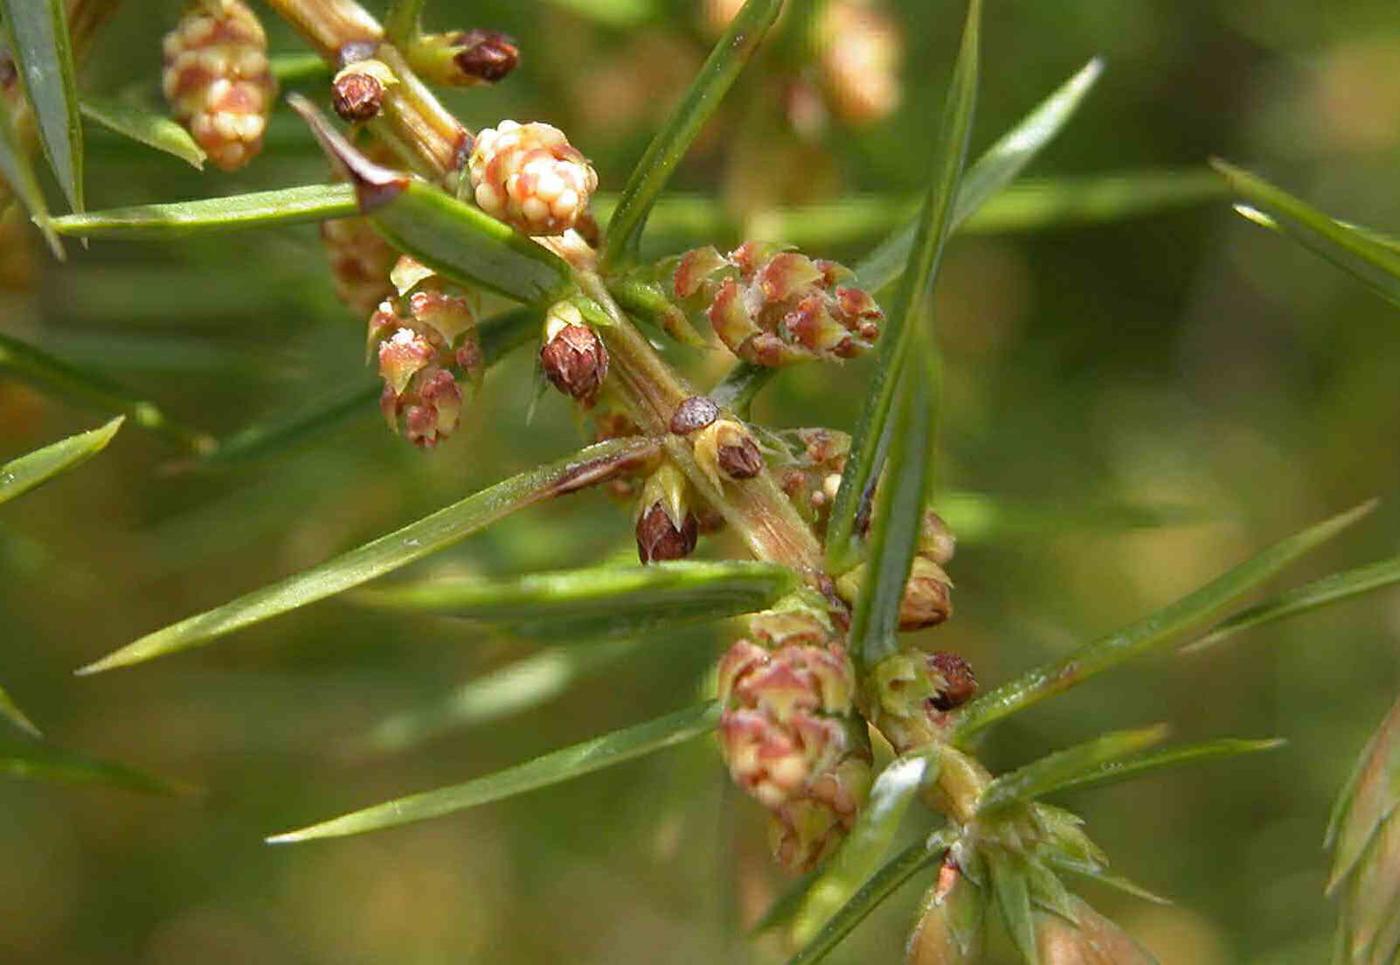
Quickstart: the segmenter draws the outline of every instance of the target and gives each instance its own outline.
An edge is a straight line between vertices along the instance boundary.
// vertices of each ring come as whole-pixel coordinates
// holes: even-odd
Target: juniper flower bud
[[[740,423],[729,419],[721,419],[713,422],[695,434],[694,455],[701,468],[718,488],[723,479],[736,480],[752,479],[762,471],[764,464],[763,458],[750,431]]]
[[[961,655],[947,651],[938,651],[928,656],[928,668],[935,672],[941,681],[932,700],[932,704],[937,710],[946,712],[961,706],[975,696],[977,689],[977,682],[971,666]]]
[[[386,89],[398,82],[391,69],[381,61],[373,58],[351,62],[336,74],[332,82],[332,105],[339,117],[348,122],[362,122],[377,116],[381,110]]]
[[[242,167],[259,153],[276,87],[266,54],[267,40],[261,24],[243,0],[208,0],[186,11],[175,28],[164,37],[163,90],[177,119],[184,123],[215,165],[228,172]]]
[[[689,484],[679,469],[669,462],[663,462],[646,480],[638,503],[639,509],[635,530],[639,559],[643,563],[681,559],[690,555],[697,545],[699,528],[698,519],[689,506]]]
[[[694,250],[681,257],[673,276],[673,289],[677,299],[695,305],[700,302],[717,336],[739,357],[759,365],[774,366],[815,359],[829,360],[852,358],[869,349],[879,334],[882,311],[867,292],[841,284],[850,272],[832,262],[815,260],[794,251],[748,242],[723,257],[712,247]]]
[[[701,430],[710,425],[716,420],[720,412],[719,406],[710,398],[703,396],[691,396],[682,401],[673,414],[669,424],[670,431],[678,435],[686,435]]]
[[[603,342],[596,332],[586,324],[578,307],[562,301],[551,308],[546,316],[544,341],[540,353],[540,363],[545,375],[558,390],[585,405],[591,405],[596,399],[608,370],[608,354]]]
[[[944,623],[952,614],[951,594],[952,584],[946,572],[929,558],[917,554],[913,560],[910,573],[900,607],[898,627],[902,630],[916,630]],[[837,590],[842,599],[853,604],[867,575],[868,567],[862,564],[837,578]]]
[[[872,781],[872,768],[867,746],[865,753],[854,752],[834,767],[814,778],[806,791],[774,809],[770,822],[770,845],[775,859],[789,872],[800,873],[812,870],[840,844],[853,826],[868,796]]]
[[[407,51],[410,65],[427,83],[446,86],[474,86],[493,83],[505,78],[519,63],[519,51],[513,39],[498,31],[478,28],[473,30],[424,35],[417,39]]]
[[[818,69],[831,111],[840,119],[852,125],[870,124],[886,117],[899,105],[901,91],[898,69],[902,54],[902,38],[897,27],[884,12],[861,0],[834,0],[827,4],[820,28],[821,41]]]
[[[510,224],[527,235],[558,235],[578,224],[598,183],[596,173],[579,151],[572,147],[561,130],[541,122],[523,124],[509,120],[479,132],[467,165],[476,203],[486,212]]]

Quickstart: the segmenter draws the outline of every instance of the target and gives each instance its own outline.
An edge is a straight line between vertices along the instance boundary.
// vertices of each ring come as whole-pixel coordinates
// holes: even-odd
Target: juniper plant
[[[1172,765],[1274,748],[1276,740],[1222,740],[1163,747],[1164,727],[1106,734],[997,775],[978,758],[975,741],[990,726],[1124,662],[1194,640],[1214,644],[1238,630],[1396,582],[1393,563],[1339,575],[1228,616],[1261,583],[1365,515],[1364,505],[1280,541],[1168,607],[983,693],[966,659],[906,634],[951,618],[954,535],[928,504],[936,480],[939,356],[931,295],[948,238],[1008,185],[1071,117],[1101,70],[1093,60],[971,165],[966,164],[980,70],[981,0],[970,0],[936,143],[928,146],[929,189],[917,215],[853,268],[757,238],[726,252],[707,243],[659,260],[643,259],[639,240],[674,169],[782,13],[782,0],[752,0],[718,18],[724,29],[699,75],[622,188],[604,225],[591,212],[599,180],[581,148],[547,122],[505,120],[473,133],[437,101],[432,85],[480,87],[505,80],[523,55],[510,38],[482,27],[431,34],[420,29],[421,1],[395,0],[382,24],[355,0],[268,0],[323,61],[323,99],[349,127],[337,128],[310,98],[288,98],[323,147],[337,180],[326,186],[81,214],[82,152],[70,28],[92,16],[85,0],[5,0],[16,78],[6,84],[0,158],[5,179],[59,252],[58,238],[170,236],[307,220],[321,221],[341,295],[367,318],[383,413],[392,428],[423,449],[445,444],[489,367],[511,348],[537,341],[542,376],[592,420],[593,445],[497,484],[321,565],[145,636],[81,670],[93,674],[185,650],[383,576],[526,507],[601,484],[633,502],[639,566],[392,588],[360,596],[364,606],[466,615],[508,626],[561,622],[622,634],[744,614],[743,630],[719,661],[714,699],[467,783],[399,799],[268,839],[283,843],[360,833],[437,816],[528,791],[714,732],[733,780],[770,813],[774,858],[791,870],[809,872],[763,924],[786,931],[797,962],[818,961],[899,885],[926,871],[933,879],[907,947],[911,963],[978,961],[986,922],[997,919],[1027,962],[1146,961],[1151,957],[1065,884],[1083,877],[1142,894],[1115,876],[1075,815],[1045,800],[1063,789],[1112,782]],[[198,0],[166,38],[164,90],[189,137],[146,117],[109,118],[112,126],[157,147],[231,168],[252,162],[273,105],[274,71],[255,12],[240,0]],[[832,382],[851,377],[836,363],[870,351],[877,364],[854,430],[760,426],[749,417],[753,397],[787,365],[826,365]],[[1317,245],[1392,296],[1399,274],[1388,242],[1312,215],[1242,172],[1221,168],[1270,224],[1301,228]],[[201,459],[224,458],[237,444],[217,445],[116,388],[86,388],[96,404],[128,411]],[[793,5],[798,24],[875,37],[856,82],[895,59],[882,31],[834,1]],[[883,84],[848,91],[829,78],[851,68],[838,49],[826,70],[835,113],[858,119],[890,106]],[[37,137],[76,213],[50,217],[28,158]],[[723,379],[701,386],[678,365],[681,343],[734,357]],[[730,530],[753,560],[685,562],[705,533]],[[929,814],[927,836],[888,858],[897,828],[913,808]],[[1365,908],[1350,911],[1347,949],[1375,947],[1379,925]],[[62,366],[16,346],[33,380],[63,381]],[[1354,839],[1343,832],[1338,880],[1357,881]],[[1373,763],[1359,777],[1351,812],[1375,783]],[[1388,805],[1361,823],[1395,825]]]

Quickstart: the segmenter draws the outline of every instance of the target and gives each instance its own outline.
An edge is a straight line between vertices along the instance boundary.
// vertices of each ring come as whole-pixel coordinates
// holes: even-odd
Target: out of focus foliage
[[[448,784],[691,702],[719,643],[705,630],[551,662],[532,645],[447,620],[374,613],[332,600],[210,650],[87,681],[68,672],[150,629],[311,564],[578,444],[569,410],[552,397],[536,406],[529,358],[499,366],[465,430],[427,457],[385,432],[372,407],[301,446],[220,470],[192,470],[161,438],[125,431],[102,458],[30,495],[0,519],[0,681],[53,740],[207,787],[195,801],[7,781],[0,785],[0,960],[50,963],[743,961],[745,928],[782,887],[766,867],[759,810],[732,798],[712,746],[704,742],[499,806],[376,837],[269,850],[262,835],[418,788]],[[1363,498],[1400,492],[1400,345],[1395,308],[1305,249],[1239,220],[1223,202],[1108,226],[960,236],[951,246],[938,296],[945,365],[942,485],[992,496],[965,515],[956,619],[939,633],[995,682],[1186,592],[1259,546]],[[1286,749],[1074,798],[1118,870],[1177,903],[1158,907],[1099,892],[1089,897],[1167,962],[1322,961],[1335,923],[1320,844],[1329,805],[1370,730],[1400,689],[1400,602],[1393,593],[1241,635],[1226,646],[1112,676],[999,729],[986,760],[1005,769],[1102,731],[1162,718],[1185,740],[1226,733],[1282,735]],[[1070,1],[989,6],[974,154],[1095,53],[1108,68],[1081,114],[1031,171],[1036,177],[1201,165],[1209,154],[1228,156],[1342,220],[1400,230],[1400,26],[1391,0]],[[6,225],[0,247],[0,329],[105,374],[216,436],[366,385],[362,324],[336,302],[313,225],[171,244],[69,246],[69,264],[53,264],[36,237]],[[704,54],[702,5],[684,0],[434,0],[431,26],[497,26],[518,38],[523,66],[498,89],[448,95],[467,124],[538,118],[567,129],[613,192]],[[768,102],[746,82],[673,185],[743,203],[915,195],[927,162],[907,145],[929,143],[960,24],[961,3],[897,0],[907,46],[903,105],[887,122],[801,146],[744,117]],[[280,110],[263,156],[238,175],[203,173],[89,127],[87,204],[92,209],[320,181],[325,163],[301,123]],[[524,514],[423,565],[431,572],[500,573],[591,563],[630,549],[624,512],[596,493]],[[126,0],[84,73],[90,90],[154,93],[172,1]],[[95,424],[92,414],[0,378],[0,462]],[[779,425],[845,425],[859,408],[859,390],[832,392],[825,368],[786,371],[760,399],[757,416]],[[1364,527],[1310,561],[1314,574],[1397,553],[1400,509],[1392,499]],[[831,961],[894,960],[919,891],[911,887],[856,933]],[[456,692],[468,724],[406,749],[381,722],[406,710],[425,715]],[[1095,509],[1124,502],[1186,508],[1175,526],[1137,529]],[[879,225],[826,253],[849,256],[880,236]],[[515,692],[563,695],[516,714]],[[501,687],[459,692],[462,681],[492,673]],[[269,17],[274,49],[301,48]],[[502,668],[528,658],[535,676]]]

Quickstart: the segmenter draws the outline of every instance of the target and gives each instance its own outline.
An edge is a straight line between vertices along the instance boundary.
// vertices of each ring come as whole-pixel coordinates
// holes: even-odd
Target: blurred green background
[[[0,782],[0,961],[61,963],[745,962],[742,930],[782,886],[764,857],[760,808],[729,789],[715,749],[705,741],[496,806],[363,838],[270,849],[262,836],[404,793],[455,782],[694,701],[724,636],[711,630],[646,641],[594,666],[558,699],[394,753],[370,750],[364,738],[386,715],[439,704],[464,682],[534,653],[541,644],[493,637],[449,621],[380,617],[332,600],[191,654],[87,680],[69,672],[143,633],[321,560],[579,443],[572,413],[552,394],[527,418],[534,389],[529,351],[496,369],[465,430],[427,456],[386,431],[373,406],[296,447],[219,471],[181,472],[171,449],[129,425],[99,459],[0,512],[0,679],[54,742],[200,784],[203,797],[180,801],[11,780]],[[938,318],[946,361],[942,483],[990,500],[952,565],[958,615],[936,633],[940,646],[963,651],[986,686],[1167,602],[1284,534],[1367,498],[1400,490],[1400,330],[1394,308],[1292,243],[1245,223],[1221,199],[1114,224],[964,235],[953,243],[939,287]],[[1320,962],[1332,929],[1320,843],[1330,799],[1399,686],[1400,599],[1393,593],[1258,630],[1209,655],[1159,659],[1101,679],[997,730],[984,756],[1001,769],[1111,728],[1168,720],[1179,737],[1283,735],[1285,749],[1069,797],[1121,873],[1176,901],[1166,908],[1085,892],[1168,963]],[[1393,231],[1400,225],[1400,23],[1393,0],[1025,0],[988,5],[975,154],[1096,53],[1107,71],[1076,120],[1030,171],[1035,177],[1194,167],[1214,153],[1251,167],[1337,217]],[[4,238],[2,330],[127,383],[190,422],[221,435],[365,385],[363,324],[335,301],[314,226],[171,244],[70,244],[67,265],[50,263],[33,236]],[[615,190],[705,52],[700,3],[678,0],[431,0],[430,27],[496,26],[519,38],[523,66],[499,88],[449,95],[470,126],[510,117],[558,123],[597,164],[605,190]],[[674,188],[751,203],[746,176],[775,169],[797,200],[918,193],[963,11],[961,2],[890,0],[907,45],[900,110],[860,132],[836,126],[816,146],[738,138],[745,112],[774,107],[751,79],[679,173]],[[325,167],[305,131],[284,109],[274,118],[265,154],[243,173],[204,174],[91,129],[88,184],[91,209],[322,181]],[[595,492],[512,519],[416,570],[511,573],[631,552],[627,512]],[[175,3],[125,0],[84,73],[88,91],[155,90]],[[790,370],[763,395],[754,415],[777,426],[850,424],[863,394],[865,367]],[[99,423],[100,416],[0,379],[0,459]],[[1297,581],[1400,550],[1400,504],[1392,498],[1365,524],[1291,574]],[[866,922],[833,961],[896,961],[919,889],[912,886]],[[1124,504],[1171,507],[1171,525],[1131,528],[1104,508]],[[812,253],[855,259],[881,232],[877,229]],[[268,17],[274,51],[299,50],[295,37]]]

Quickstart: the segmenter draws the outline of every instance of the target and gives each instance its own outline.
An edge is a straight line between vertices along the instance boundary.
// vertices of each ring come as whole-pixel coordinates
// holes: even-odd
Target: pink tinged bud
[[[379,371],[386,384],[398,395],[404,392],[413,376],[433,362],[436,354],[432,345],[421,335],[409,328],[400,328],[379,345],[378,355]]]
[[[483,210],[529,235],[559,235],[585,221],[588,202],[597,186],[597,173],[556,127],[540,123],[522,124],[504,120],[496,129],[485,129],[478,134],[467,166],[475,200]]]
[[[769,302],[780,302],[793,298],[822,281],[823,274],[811,259],[796,252],[780,252],[763,264],[755,273],[755,281],[764,299]]]
[[[562,324],[553,328],[541,350],[540,361],[544,374],[559,391],[585,404],[591,404],[596,398],[608,371],[608,353],[600,337],[589,326],[578,324]]]
[[[737,354],[742,355],[743,346],[761,331],[744,303],[743,291],[735,279],[727,279],[721,284],[707,312],[707,316],[716,335]]]
[[[686,300],[697,294],[712,277],[727,265],[726,259],[712,246],[695,249],[682,256],[673,275],[673,289],[677,300]]]
[[[408,299],[410,311],[415,321],[434,330],[444,342],[451,343],[464,333],[474,329],[476,322],[475,313],[469,301],[464,297],[448,295],[440,291],[427,289],[413,292]]]

